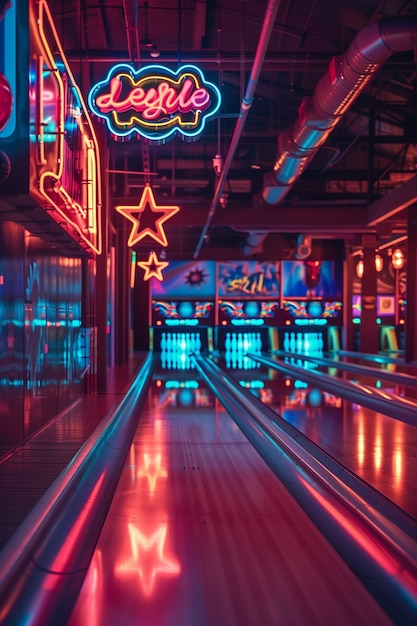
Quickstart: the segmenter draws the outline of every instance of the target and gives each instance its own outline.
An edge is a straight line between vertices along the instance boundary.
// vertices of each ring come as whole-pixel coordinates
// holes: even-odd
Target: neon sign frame
[[[9,6],[6,4],[4,8],[5,13],[1,24],[0,33],[2,36],[0,40],[0,45],[2,49],[0,53],[0,58],[4,58],[4,67],[0,67],[0,69],[6,77],[12,93],[16,98],[16,58],[17,54],[16,45],[16,1]],[[11,137],[16,129],[16,107],[14,103],[11,113],[6,124],[0,132],[0,139]]]
[[[102,250],[101,229],[101,208],[100,158],[98,141],[83,97],[69,66],[58,37],[46,0],[40,0],[36,3],[32,0],[30,4],[30,22],[32,46],[32,63],[30,99],[34,117],[34,127],[31,131],[32,158],[31,179],[31,194],[44,208],[51,207],[54,219],[73,235],[74,231],[80,242],[90,253],[101,254]],[[66,113],[81,136],[80,158],[83,182],[80,202],[73,195],[69,178],[69,160],[64,144]],[[52,120],[46,111],[50,98],[56,96],[56,120]],[[50,43],[50,37],[59,54],[61,63],[56,62]],[[71,92],[72,104],[65,110],[66,96]],[[52,132],[48,133],[48,125],[54,122]]]
[[[137,70],[127,64],[119,64],[110,69],[106,79],[95,84],[90,91],[88,98],[89,109],[96,115],[106,121],[109,131],[116,137],[127,137],[136,133],[150,142],[163,143],[177,134],[188,140],[195,140],[203,131],[207,120],[215,115],[220,108],[221,100],[220,90],[213,84],[207,81],[199,68],[193,65],[182,66],[175,71],[160,65],[150,65]]]
[[[159,281],[163,281],[162,270],[168,267],[169,263],[164,261],[159,261],[155,252],[153,250],[149,255],[148,260],[142,262],[138,261],[137,264],[139,267],[145,271],[144,279],[142,280],[147,281],[154,277]]]

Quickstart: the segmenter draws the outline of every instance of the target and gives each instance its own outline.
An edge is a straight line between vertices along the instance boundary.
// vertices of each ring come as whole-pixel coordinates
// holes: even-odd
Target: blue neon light
[[[170,326],[195,326],[199,324],[199,320],[197,319],[166,319],[165,321],[165,325]]]
[[[321,318],[311,319],[299,318],[294,320],[294,324],[296,325],[303,326],[309,325],[322,326],[327,325],[328,321],[329,320]]]
[[[238,326],[261,326],[265,324],[265,321],[262,319],[256,318],[258,319],[231,319],[230,321],[231,325]]]

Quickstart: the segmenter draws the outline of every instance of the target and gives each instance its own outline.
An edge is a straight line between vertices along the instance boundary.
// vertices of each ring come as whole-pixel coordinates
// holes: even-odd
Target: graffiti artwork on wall
[[[218,263],[218,294],[221,296],[235,296],[240,298],[247,297],[265,296],[272,297],[279,297],[279,263],[249,261],[238,262]]]

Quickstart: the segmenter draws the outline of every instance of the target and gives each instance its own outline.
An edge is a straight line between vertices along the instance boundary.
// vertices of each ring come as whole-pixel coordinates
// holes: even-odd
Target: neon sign
[[[147,183],[144,188],[142,196],[138,206],[123,205],[117,206],[114,209],[133,223],[127,246],[132,247],[145,237],[150,236],[158,243],[165,247],[169,244],[162,224],[169,219],[179,211],[181,207],[175,206],[156,205],[152,189]]]
[[[100,159],[98,142],[83,97],[67,62],[54,25],[51,14],[45,0],[30,3],[31,57],[29,80],[31,162],[30,180],[32,197],[77,241],[91,254],[101,254],[102,249],[101,232],[101,202]]]
[[[152,65],[136,70],[128,64],[118,64],[111,69],[106,79],[98,83],[91,89],[88,99],[90,108],[97,116],[106,120],[110,132],[115,136],[126,137],[135,133],[150,141],[164,142],[178,133],[189,140],[195,139],[203,130],[207,119],[214,116],[220,107],[221,97],[217,86],[205,80],[201,71],[193,65],[183,66],[174,71],[159,65]]]
[[[151,252],[148,257],[148,261],[144,262],[137,262],[137,265],[145,271],[144,280],[147,281],[154,277],[161,282],[163,279],[162,270],[166,268],[170,264],[167,262],[159,261],[155,252]]]
[[[14,132],[16,127],[16,112],[13,106],[13,94],[16,94],[16,6],[7,1],[1,0],[0,3],[0,103],[0,138],[10,137]]]

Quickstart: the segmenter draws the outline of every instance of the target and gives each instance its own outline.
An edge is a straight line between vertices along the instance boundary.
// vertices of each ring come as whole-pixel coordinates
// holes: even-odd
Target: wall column
[[[369,236],[364,236],[362,240],[364,270],[362,280],[362,310],[360,330],[360,352],[375,354],[379,351],[379,328],[376,322],[377,314],[377,278],[375,264],[375,251],[377,243],[375,237]]]
[[[417,264],[417,204],[408,208],[408,231],[407,254],[407,298],[405,338],[405,360],[408,362],[414,361],[417,357],[417,325],[416,321],[417,309],[417,274],[416,270]]]
[[[343,312],[343,331],[342,346],[344,350],[352,351],[354,348],[354,327],[352,321],[352,305],[353,289],[354,273],[356,269],[357,256],[352,255],[348,247],[346,247],[346,250],[344,266],[344,278],[343,282],[344,286],[344,295],[343,299],[344,303]]]
[[[105,132],[101,129],[101,133],[97,132],[101,153],[101,185],[102,197],[101,220],[102,253],[96,257],[96,309],[97,331],[97,391],[102,393],[107,391],[107,377],[108,355],[107,339],[108,295],[108,283],[107,266],[109,255],[109,207],[108,184],[108,150]]]
[[[116,364],[120,364],[124,363],[128,360],[130,348],[130,321],[131,299],[130,279],[131,249],[127,246],[128,230],[124,219],[122,224],[116,228],[116,274],[115,297],[115,322]]]

